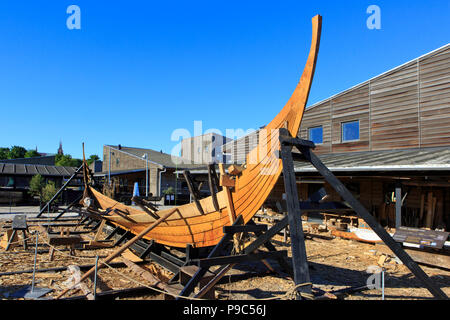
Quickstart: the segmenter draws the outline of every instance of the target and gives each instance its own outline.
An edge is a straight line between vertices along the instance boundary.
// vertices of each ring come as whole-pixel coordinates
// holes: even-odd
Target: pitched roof
[[[393,150],[355,152],[350,152],[335,154],[328,154],[318,155],[321,161],[333,172],[380,171],[450,171],[450,147],[435,147],[433,148],[421,148]],[[314,172],[317,170],[306,162],[294,162],[295,172]]]
[[[74,167],[52,166],[48,165],[25,164],[7,163],[0,163],[0,175],[31,175],[40,174],[43,176],[59,176],[63,177],[70,176],[78,169]]]
[[[5,159],[0,160],[0,163],[7,163],[26,164],[47,165],[54,165],[55,163],[55,155],[46,155],[44,156],[33,157],[27,158]]]
[[[119,152],[122,152],[136,157],[136,159],[142,159],[148,153],[148,161],[152,163],[157,164],[163,167],[170,168],[176,168],[181,169],[183,168],[188,169],[193,168],[197,168],[202,166],[202,164],[193,164],[190,160],[158,151],[150,149],[120,146],[119,150],[119,146],[106,145]],[[177,162],[179,163],[175,163],[174,160]]]
[[[390,150],[355,152],[350,152],[335,154],[325,154],[317,155],[324,164],[333,172],[346,172],[350,173],[357,172],[381,172],[404,171],[414,172],[415,171],[445,171],[450,172],[450,145],[449,147],[419,148],[412,149]],[[318,171],[310,164],[305,162],[294,161],[294,170],[298,173],[309,173]],[[200,168],[196,170],[191,170],[191,174],[207,174],[207,168]],[[299,152],[294,149],[293,152]]]

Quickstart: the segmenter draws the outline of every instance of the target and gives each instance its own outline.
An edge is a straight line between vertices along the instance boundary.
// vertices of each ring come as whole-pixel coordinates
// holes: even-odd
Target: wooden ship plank
[[[275,185],[282,171],[282,165],[281,160],[275,157],[275,151],[280,149],[278,134],[278,129],[286,127],[292,136],[297,136],[309,93],[314,73],[319,48],[321,29],[321,16],[317,15],[312,20],[312,38],[310,52],[302,75],[298,84],[291,97],[281,111],[265,128],[259,131],[259,141],[258,146],[250,151],[246,158],[246,166],[242,173],[235,178],[235,186],[231,191],[232,206],[236,216],[242,215],[245,224],[251,219],[267,198]],[[223,227],[232,224],[229,214],[227,191],[225,187],[217,195],[219,210],[216,210],[211,196],[198,201],[203,211],[203,215],[198,209],[195,202],[158,211],[155,213],[160,216],[176,211],[172,216],[148,233],[143,237],[165,245],[176,247],[185,247],[188,243],[195,247],[202,247],[216,245],[223,236]],[[116,225],[134,234],[138,234],[155,221],[155,218],[143,211],[127,206],[107,197],[91,187],[86,185],[88,191],[85,196],[95,198],[94,205],[101,210],[106,217]],[[123,213],[127,214],[125,218]]]

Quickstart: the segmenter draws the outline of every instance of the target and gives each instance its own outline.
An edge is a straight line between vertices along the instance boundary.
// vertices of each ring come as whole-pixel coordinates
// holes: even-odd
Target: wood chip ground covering
[[[320,233],[319,237],[307,237],[306,244],[312,282],[315,288],[326,291],[331,291],[365,284],[369,275],[366,271],[369,266],[377,265],[380,259],[380,254],[374,250],[374,245],[332,237],[326,233]],[[283,273],[267,273],[267,268],[262,264],[257,262],[249,264],[238,266],[229,273],[235,275],[254,272],[260,275],[237,281],[233,281],[233,277],[225,278],[225,282],[216,286],[216,294],[218,299],[225,300],[248,299],[260,299],[271,298],[282,295],[293,287],[293,281]],[[387,259],[383,266],[386,268],[385,299],[432,299],[431,295],[409,271],[404,265],[399,264],[393,259]],[[73,265],[93,264],[97,255],[101,258],[110,254],[114,249],[76,250],[76,257],[70,257],[68,251],[56,252],[53,261],[49,261],[47,253],[40,253],[37,257],[37,268],[67,267]],[[21,244],[6,252],[2,247],[0,251],[0,272],[6,272],[33,269],[34,259],[34,240],[30,240],[28,250],[25,252]],[[70,276],[69,271],[37,273],[36,286],[54,289],[46,298],[53,298],[64,288],[64,283]],[[0,276],[0,299],[4,293],[14,291],[24,285],[31,285],[32,273]],[[114,290],[141,286],[107,268],[99,270],[100,279],[108,286]],[[446,294],[450,297],[450,271],[426,266],[420,266]],[[381,291],[373,289],[345,297],[349,300],[372,299],[377,300],[381,299]],[[167,280],[172,274],[156,265],[150,263],[143,266],[163,280]],[[139,283],[148,285],[149,283],[137,276],[128,269],[124,267],[117,270]],[[287,250],[290,257],[290,244],[283,244],[283,236],[276,236],[274,243],[279,250]],[[146,296],[127,298],[125,299],[162,299],[162,294],[155,293]],[[47,240],[45,235],[40,232],[39,250],[48,250],[45,244]],[[5,232],[3,226],[8,222],[0,221],[0,238]],[[277,271],[282,271],[276,262],[270,261]],[[93,237],[94,234],[83,235],[83,238]],[[87,286],[92,288],[92,282],[86,281]],[[30,230],[38,230],[38,227],[30,227]],[[82,295],[79,291],[73,295]]]

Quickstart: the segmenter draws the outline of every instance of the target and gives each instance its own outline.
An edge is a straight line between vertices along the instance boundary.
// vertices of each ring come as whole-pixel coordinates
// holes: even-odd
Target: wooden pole
[[[231,191],[229,187],[225,185],[222,185],[226,193],[226,197],[228,213],[230,221],[230,224],[233,224],[236,219],[236,213],[235,213],[233,201]],[[226,175],[223,163],[219,163],[219,169],[221,177]]]
[[[214,164],[209,164],[208,167],[208,179],[209,187],[213,202],[214,207],[216,211],[219,211],[220,210],[218,202],[216,192],[216,186],[218,190],[218,186],[216,185],[214,185],[214,180],[213,173],[215,176],[215,171],[213,171],[214,167]],[[216,178],[217,180],[217,175]]]
[[[395,188],[396,201],[395,208],[395,228],[397,229],[401,227],[402,221],[402,206],[401,189],[401,185],[399,184],[397,184]]]
[[[298,143],[294,143],[295,145],[305,157],[309,163],[313,165],[325,179],[335,190],[371,228],[378,236],[395,254],[404,264],[422,283],[430,292],[435,298],[448,300],[447,296],[440,287],[436,286],[428,276],[412,259],[392,237],[387,233],[385,229],[380,226],[373,217],[358,200],[356,200],[350,192],[334,175],[309,148],[305,148],[300,143],[300,139]]]
[[[432,192],[428,192],[427,203],[427,214],[425,220],[426,221],[425,226],[427,228],[431,228],[432,226],[432,216],[433,198],[433,194]]]
[[[289,233],[291,241],[292,259],[295,285],[310,283],[310,277],[305,244],[304,237],[300,206],[298,199],[298,193],[296,184],[294,166],[292,156],[292,147],[283,145],[281,147],[281,153],[283,169],[283,178],[287,198],[286,200],[288,215],[289,229]],[[296,290],[300,293],[312,293],[312,285],[305,285],[307,286],[301,286]],[[300,294],[297,299],[302,299]]]
[[[98,269],[102,268],[105,264],[111,261],[122,253],[134,243],[142,238],[148,233],[168,218],[178,210],[176,209],[170,212],[169,212],[153,223],[132,239],[127,242],[126,244],[119,248],[108,256],[104,261],[100,261],[97,268]],[[79,283],[83,281],[89,277],[95,270],[95,266],[82,276],[78,282],[71,287],[65,290],[55,298],[58,299],[60,298]]]
[[[198,210],[201,215],[204,215],[204,212],[202,207],[199,201],[199,196],[198,191],[194,186],[190,173],[188,170],[184,170],[183,173],[185,179],[187,183],[188,188],[193,198],[195,203]]]
[[[36,218],[40,218],[43,212],[50,207],[51,203],[65,190],[68,185],[77,175],[83,168],[83,165],[81,165],[65,183],[58,191],[45,205],[40,211],[36,217]]]
[[[421,193],[420,203],[420,207],[419,222],[422,223],[424,208],[424,201],[425,197],[424,193]]]

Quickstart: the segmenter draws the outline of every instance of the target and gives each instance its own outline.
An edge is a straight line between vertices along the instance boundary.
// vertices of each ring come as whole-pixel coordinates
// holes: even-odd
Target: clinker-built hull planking
[[[280,159],[276,158],[274,152],[279,150],[278,128],[287,128],[292,136],[296,136],[298,132],[308,97],[314,73],[319,47],[321,28],[321,16],[317,15],[312,20],[312,38],[310,51],[304,71],[298,84],[290,99],[280,112],[260,133],[258,146],[247,155],[246,167],[242,174],[236,177],[235,186],[231,193],[232,204],[236,216],[242,215],[245,223],[251,219],[270,194],[282,171],[282,164]],[[223,235],[223,226],[231,224],[229,213],[227,190],[224,189],[216,194],[220,210],[218,212],[214,207],[212,196],[199,200],[205,214],[200,214],[195,202],[156,212],[160,217],[171,211],[176,211],[171,217],[153,230],[144,237],[165,245],[177,247],[184,247],[188,244],[199,247],[216,245]],[[124,205],[109,198],[92,188],[88,186],[89,195],[94,198],[99,208],[113,212],[107,209],[118,209],[129,214],[127,219],[115,214],[106,214],[107,218],[115,224],[133,233],[138,234],[156,220],[143,211]]]

